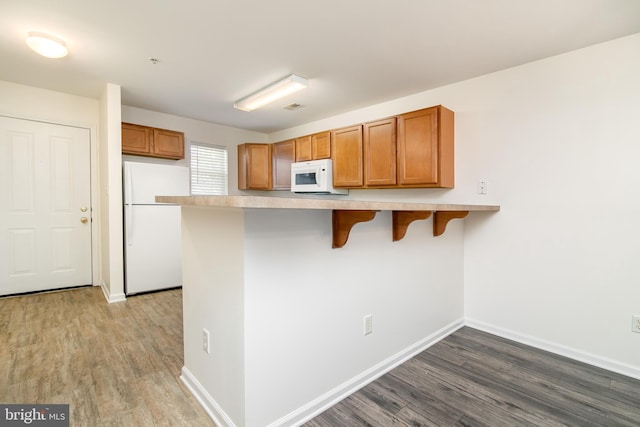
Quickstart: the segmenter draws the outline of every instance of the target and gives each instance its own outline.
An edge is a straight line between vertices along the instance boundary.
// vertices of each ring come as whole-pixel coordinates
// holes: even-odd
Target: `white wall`
[[[468,186],[480,177],[488,179],[491,194],[503,207],[502,213],[489,219],[489,224],[479,224],[472,218],[467,228],[465,272],[466,284],[466,316],[480,327],[536,344],[640,378],[640,334],[631,333],[631,315],[640,313],[640,271],[638,260],[640,252],[640,201],[638,188],[640,175],[640,35],[625,38],[470,81],[443,91],[445,101],[460,111],[459,133],[463,147],[459,167]]]
[[[267,142],[267,135],[260,133],[211,123],[127,106],[122,106],[122,121],[137,124],[185,132],[185,159],[178,161],[148,158],[136,156],[124,156],[129,160],[160,163],[168,163],[188,166],[190,161],[189,149],[191,141],[228,147],[229,173],[229,195],[240,194],[237,188],[237,145],[246,142]]]
[[[455,329],[463,317],[463,221],[451,221],[444,236],[433,237],[431,220],[413,222],[403,240],[394,243],[391,237],[391,211],[379,212],[372,221],[354,225],[346,246],[339,249],[331,249],[331,211],[251,209],[245,211],[245,338],[247,426],[290,425],[344,393],[360,386],[400,359],[406,356],[444,329]],[[363,319],[366,314],[373,314],[373,334],[363,335]]]
[[[98,100],[27,86],[0,80],[0,114],[14,117],[89,128],[93,130],[92,137],[94,139],[98,121]]]
[[[244,222],[243,211],[238,209],[207,209],[191,207],[182,207],[183,290],[184,358],[183,379],[192,379],[203,388],[201,399],[220,427],[230,425],[245,426],[245,387],[244,278]],[[202,329],[208,330],[210,334],[210,355],[202,350]],[[207,402],[213,399],[215,404],[208,406]],[[198,396],[197,385],[193,392]]]
[[[439,104],[445,105],[456,113],[456,186],[454,190],[351,191],[352,198],[404,199],[501,204],[502,210],[495,214],[472,213],[465,221],[465,314],[471,325],[559,352],[640,378],[640,334],[631,333],[631,314],[640,314],[640,271],[637,259],[640,249],[638,185],[640,181],[640,77],[640,34],[635,35],[345,114],[270,135],[271,142]],[[478,180],[488,180],[490,192],[485,197],[475,193]]]
[[[108,301],[113,302],[125,300],[124,287],[123,234],[122,214],[121,131],[121,94],[119,85],[107,84],[100,98],[100,120],[99,133],[101,143],[99,153],[100,177],[100,253],[102,269],[102,278],[101,285]]]

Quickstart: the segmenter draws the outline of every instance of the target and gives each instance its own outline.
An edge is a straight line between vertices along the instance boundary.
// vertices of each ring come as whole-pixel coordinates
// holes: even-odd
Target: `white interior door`
[[[3,295],[92,284],[91,255],[90,130],[86,129],[4,117],[0,117],[0,293]]]

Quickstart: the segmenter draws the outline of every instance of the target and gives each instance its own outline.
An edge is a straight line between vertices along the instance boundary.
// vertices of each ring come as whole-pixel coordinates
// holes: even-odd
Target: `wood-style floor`
[[[173,290],[132,297],[125,302],[107,304],[100,288],[93,287],[52,293],[0,299],[0,403],[43,404],[70,403],[70,425],[79,427],[92,426],[213,426],[213,423],[179,379],[183,361],[182,316],[181,290]]]
[[[309,422],[304,427],[369,426],[492,426],[575,426],[579,427],[598,426],[640,426],[640,381],[620,375],[465,327],[451,335],[334,406]]]
[[[70,403],[72,426],[213,426],[212,421],[178,379],[183,359],[181,290],[174,290],[133,297],[122,303],[107,304],[99,288],[85,288],[70,291],[0,299],[0,403]],[[640,381],[619,375],[468,328],[463,328],[308,422],[305,427],[404,426],[640,426]]]

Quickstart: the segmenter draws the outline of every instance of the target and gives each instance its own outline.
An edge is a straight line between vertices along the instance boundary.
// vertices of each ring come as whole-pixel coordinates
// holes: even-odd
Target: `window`
[[[191,193],[195,195],[228,195],[228,160],[227,149],[223,147],[200,143],[195,142],[191,142],[190,148],[191,166]]]

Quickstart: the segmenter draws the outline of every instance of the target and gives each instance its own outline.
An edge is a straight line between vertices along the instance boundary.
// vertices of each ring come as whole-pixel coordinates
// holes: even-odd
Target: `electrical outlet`
[[[204,351],[208,354],[210,354],[210,335],[208,330],[203,328],[202,333],[202,346]]]
[[[632,332],[640,333],[640,315],[633,315],[632,318]]]
[[[487,181],[480,181],[478,182],[477,193],[482,195],[486,195],[488,191],[488,185]]]
[[[373,331],[372,318],[372,314],[367,314],[369,315],[364,316],[364,331],[363,331],[365,336],[371,334]]]

